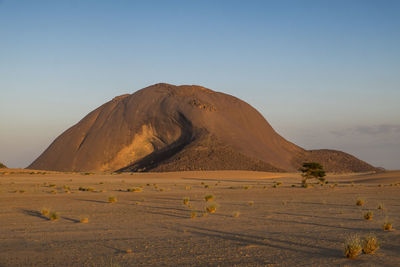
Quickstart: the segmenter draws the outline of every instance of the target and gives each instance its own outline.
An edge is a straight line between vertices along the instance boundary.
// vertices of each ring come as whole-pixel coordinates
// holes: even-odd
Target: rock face
[[[351,171],[375,171],[374,167],[347,154],[339,151],[325,150],[307,151],[278,135],[260,113],[248,104],[235,97],[210,90],[200,86],[177,86],[166,84],[156,84],[133,93],[117,97],[94,110],[79,122],[60,135],[28,168],[63,171],[170,171],[193,170],[248,170],[271,171],[296,171],[303,161],[316,160],[325,166],[328,171],[344,172]]]

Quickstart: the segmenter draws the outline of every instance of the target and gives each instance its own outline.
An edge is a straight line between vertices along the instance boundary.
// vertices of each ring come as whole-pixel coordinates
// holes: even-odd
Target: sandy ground
[[[361,174],[332,175],[328,177],[329,184],[306,189],[299,187],[300,175],[238,171],[122,174],[39,173],[23,170],[1,169],[0,177],[0,266],[219,266],[400,266],[400,183],[400,170],[379,174]],[[361,255],[355,260],[346,259],[343,254],[344,239],[351,234],[357,234],[361,237],[373,232],[381,242],[381,248],[373,255]],[[39,213],[43,207],[60,214],[59,220],[52,221]],[[381,230],[386,217],[399,229],[390,232]],[[205,213],[205,206],[216,202],[217,211],[212,214]],[[364,220],[363,213],[369,210],[375,215],[371,221]],[[363,207],[355,206],[356,198],[363,198],[365,203]],[[127,192],[127,188],[142,187],[142,192]],[[216,198],[207,203],[203,197],[209,193]],[[110,196],[117,197],[117,203],[107,203]],[[91,188],[95,191],[78,191],[79,187]],[[183,203],[184,197],[190,198],[188,206]],[[89,223],[80,223],[81,218],[88,218]],[[274,182],[282,182],[281,186],[273,187]],[[385,205],[383,210],[378,209],[379,204]]]

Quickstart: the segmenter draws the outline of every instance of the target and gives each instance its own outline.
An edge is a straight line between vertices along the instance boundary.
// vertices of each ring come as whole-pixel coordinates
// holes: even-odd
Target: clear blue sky
[[[307,149],[322,148],[341,149],[375,165],[400,170],[400,1],[337,0],[333,1],[154,1],[39,1],[0,0],[0,161],[12,167],[26,167],[60,134],[92,110],[117,95],[129,93],[158,82],[177,84],[196,84],[234,95],[243,99],[258,109],[278,132],[289,140]]]

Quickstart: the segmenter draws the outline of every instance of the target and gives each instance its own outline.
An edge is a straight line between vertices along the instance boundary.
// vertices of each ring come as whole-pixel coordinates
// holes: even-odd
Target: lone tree
[[[0,168],[7,168],[4,164],[0,162]]]
[[[302,181],[302,185],[304,186],[307,185],[307,180],[309,179],[313,179],[313,178],[317,179],[321,182],[324,182],[325,180],[326,173],[325,172],[322,165],[318,163],[314,162],[310,162],[306,163],[303,163],[302,167],[299,169],[302,173],[302,177],[303,177]]]

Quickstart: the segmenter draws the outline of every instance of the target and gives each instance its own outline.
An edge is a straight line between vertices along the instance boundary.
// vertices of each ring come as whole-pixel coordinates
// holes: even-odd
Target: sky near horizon
[[[46,1],[0,0],[0,161],[10,167],[25,167],[44,151],[57,136],[84,117],[89,112],[115,96],[136,91],[152,84],[162,82],[174,84],[196,84],[239,97],[258,109],[277,132],[290,141],[307,149],[326,148],[337,149],[350,153],[371,164],[389,169],[400,169],[400,1],[375,0],[297,1],[98,1]]]

